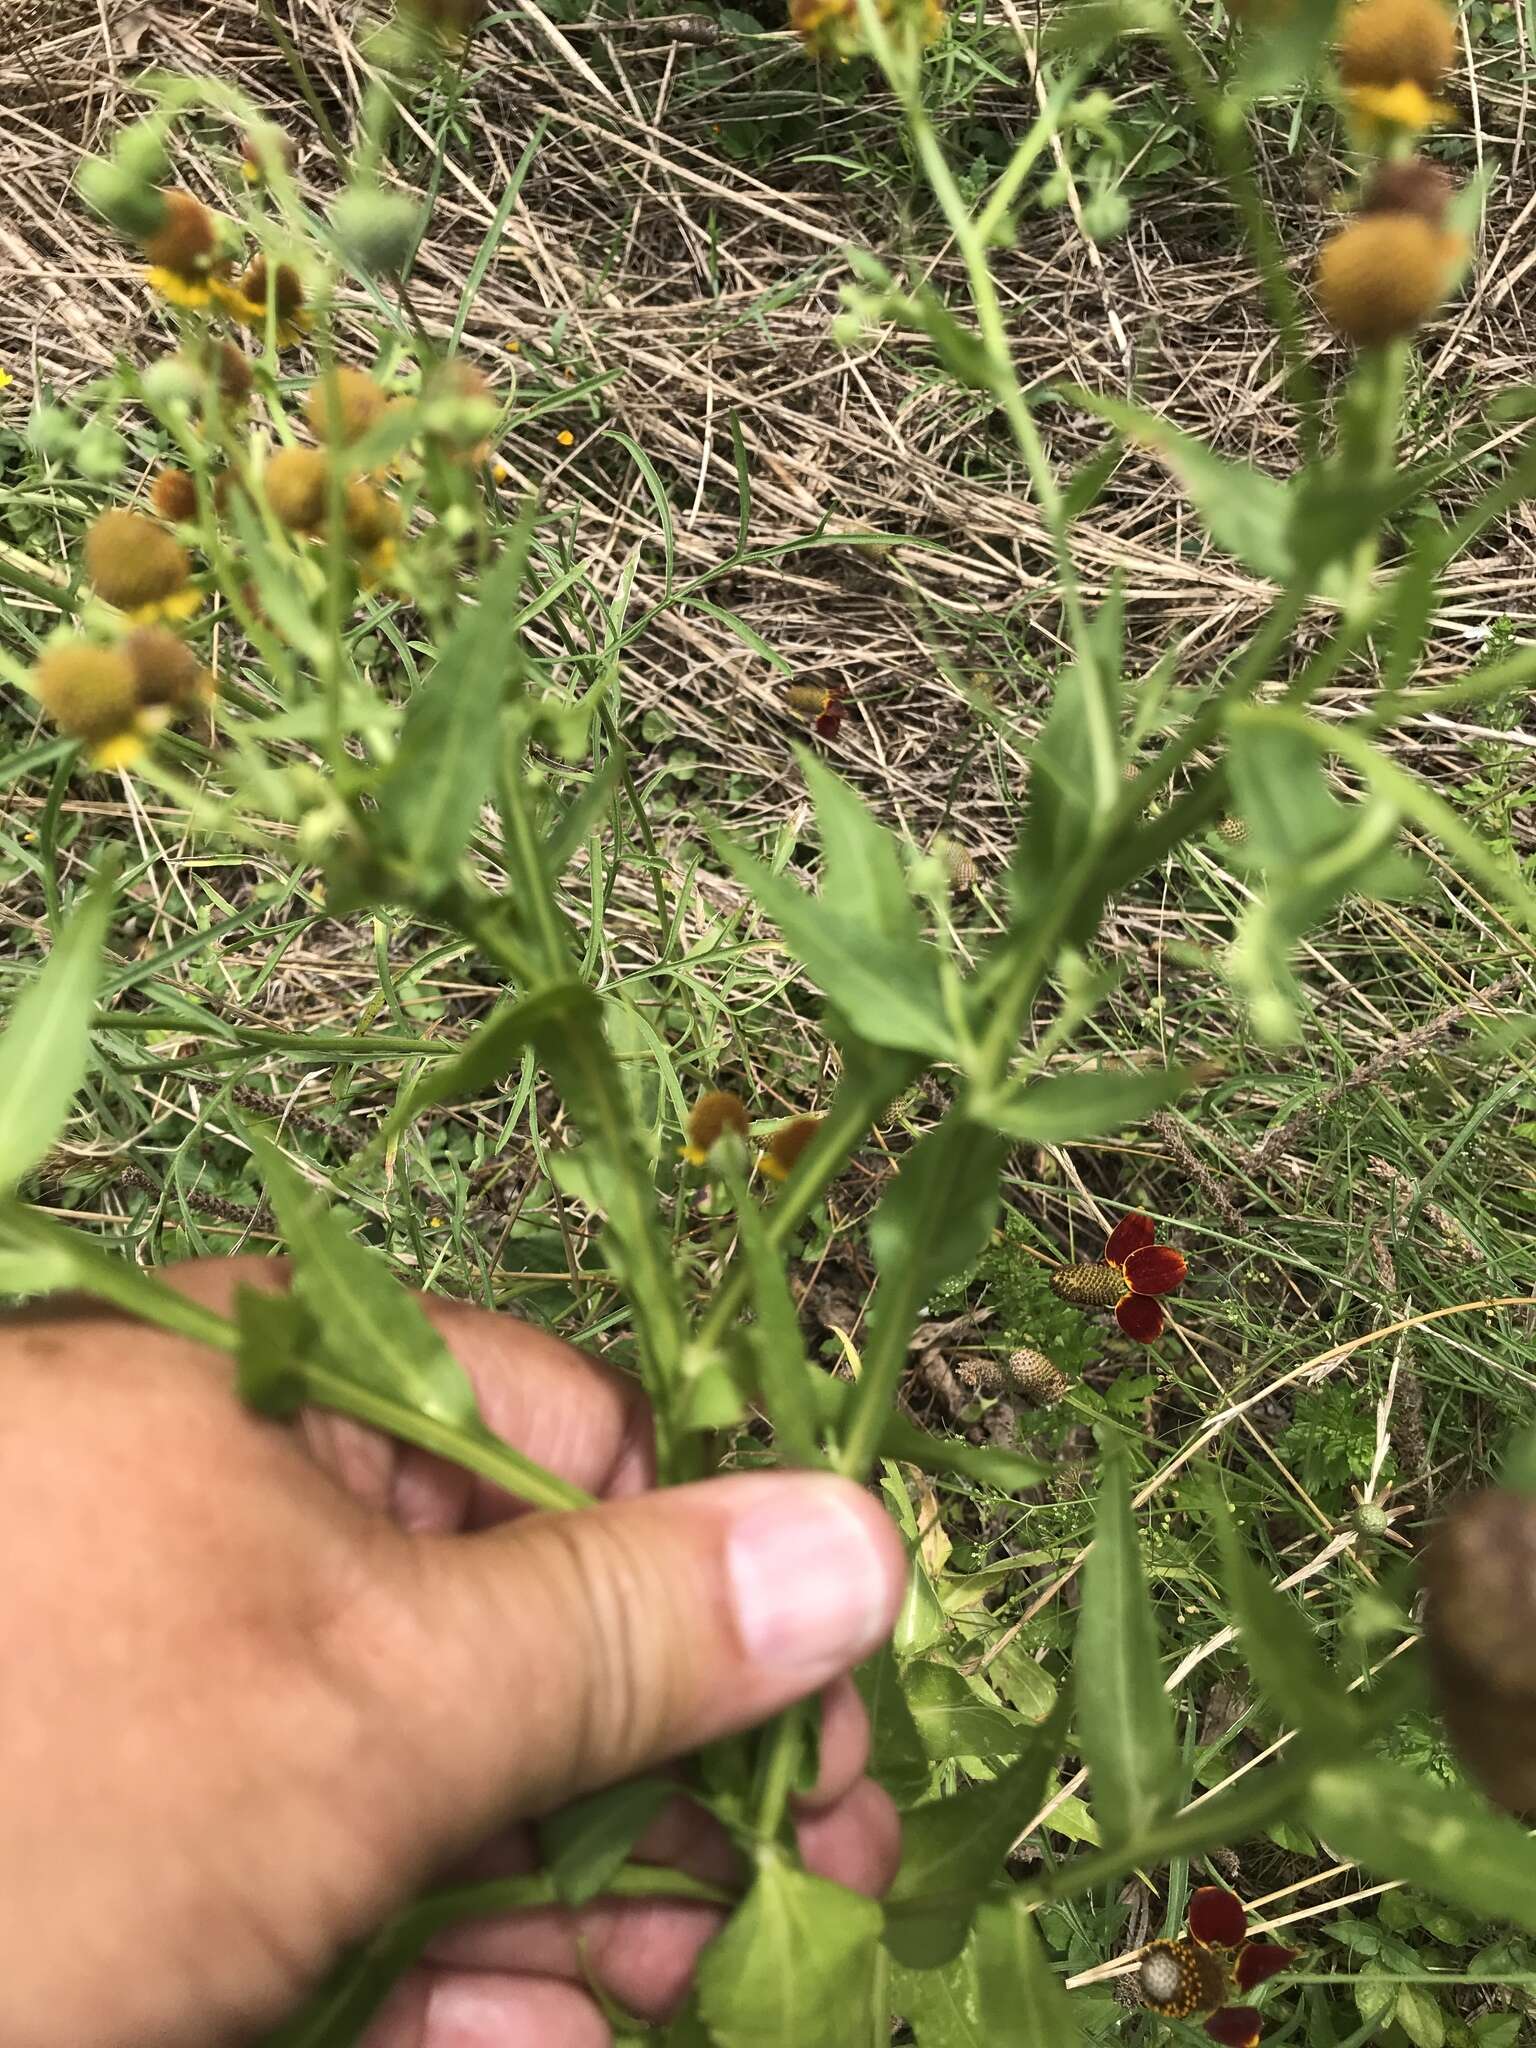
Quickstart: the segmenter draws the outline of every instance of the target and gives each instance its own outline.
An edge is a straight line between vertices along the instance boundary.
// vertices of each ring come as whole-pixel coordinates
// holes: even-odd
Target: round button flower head
[[[1354,0],[1342,18],[1338,55],[1339,70],[1350,110],[1369,127],[1419,131],[1446,117],[1447,110],[1436,97],[1453,62],[1456,48],[1454,17],[1441,0]]]
[[[1165,2017],[1181,2020],[1205,2016],[1205,2033],[1225,2048],[1256,2048],[1262,2037],[1262,2017],[1255,2008],[1229,2002],[1295,1962],[1298,1951],[1264,1940],[1246,1940],[1246,1913],[1236,1896],[1218,1887],[1201,1887],[1191,1897],[1185,1938],[1153,1942],[1143,1951],[1138,1981],[1144,2004]]]
[[[844,685],[792,684],[787,691],[786,700],[790,710],[811,725],[817,736],[827,739],[836,737],[844,720],[847,692]]]
[[[207,307],[213,298],[219,247],[218,227],[210,210],[188,192],[173,190],[164,193],[164,212],[159,225],[141,244],[148,266],[146,277],[151,288],[171,304],[192,309]]]
[[[119,645],[133,672],[137,701],[140,708],[165,707],[173,712],[191,709],[200,703],[211,702],[215,693],[212,677],[185,642],[164,626],[153,625],[136,628]]]
[[[348,542],[359,557],[362,583],[370,586],[386,578],[395,566],[400,517],[396,502],[367,480],[355,479],[348,483],[344,494],[343,515]]]
[[[85,545],[86,571],[95,591],[104,601],[127,613],[137,624],[190,618],[202,600],[190,580],[192,566],[185,550],[158,521],[121,509],[101,515],[87,530]]]
[[[1050,1273],[1050,1285],[1059,1298],[1079,1307],[1113,1307],[1117,1323],[1125,1334],[1142,1343],[1153,1343],[1165,1327],[1165,1315],[1156,1297],[1176,1292],[1187,1276],[1187,1260],[1175,1248],[1155,1244],[1156,1228],[1151,1218],[1133,1211],[1124,1217],[1107,1238],[1101,1261],[1057,1266]]]
[[[749,1131],[749,1118],[741,1099],[730,1091],[715,1090],[704,1093],[695,1104],[689,1118],[685,1142],[679,1154],[690,1165],[701,1168],[707,1166],[716,1147],[724,1138],[743,1146]]]
[[[387,393],[370,375],[352,367],[337,365],[311,387],[304,400],[304,416],[319,441],[344,447],[363,438],[382,418],[390,403]]]
[[[263,470],[263,485],[272,513],[282,525],[297,533],[312,533],[325,525],[329,506],[330,463],[321,451],[305,448],[287,448],[269,456]]]
[[[281,348],[297,345],[309,331],[312,319],[306,307],[304,286],[296,269],[286,263],[269,266],[266,256],[257,256],[234,285],[222,284],[214,286],[218,302],[232,318],[264,336],[268,329],[269,301],[275,325],[277,345]]]
[[[151,500],[158,515],[169,523],[183,523],[196,517],[198,499],[195,479],[187,472],[177,468],[166,468],[157,472],[151,487]]]
[[[785,1181],[819,1129],[822,1120],[819,1116],[806,1115],[791,1119],[777,1127],[771,1135],[757,1162],[758,1171],[777,1182]]]
[[[62,733],[87,745],[92,763],[103,768],[127,765],[143,750],[139,701],[134,668],[121,647],[102,647],[78,639],[54,646],[44,653],[32,671],[32,685],[46,712]]]
[[[1384,211],[1364,214],[1342,228],[1325,243],[1318,262],[1317,295],[1326,320],[1342,338],[1359,347],[1381,346],[1410,336],[1437,310],[1450,288],[1461,252],[1460,242],[1417,212]]]

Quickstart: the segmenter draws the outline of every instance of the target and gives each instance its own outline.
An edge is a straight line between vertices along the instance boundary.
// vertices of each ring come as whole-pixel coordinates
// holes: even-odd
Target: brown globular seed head
[[[305,302],[303,285],[297,271],[291,265],[281,264],[271,271],[265,256],[257,256],[239,279],[239,290],[242,297],[258,308],[266,308],[270,293],[279,321],[288,320],[303,309]]]
[[[306,448],[286,448],[270,456],[263,471],[263,484],[274,516],[288,529],[308,533],[324,524],[328,508],[330,464],[320,451]]]
[[[715,1144],[728,1133],[745,1141],[749,1130],[749,1119],[744,1105],[738,1096],[728,1090],[712,1090],[700,1097],[693,1107],[687,1126],[687,1147],[690,1153],[708,1154]]]
[[[1429,95],[1437,92],[1455,58],[1455,24],[1453,14],[1438,0],[1356,0],[1343,15],[1338,52],[1339,72],[1346,86],[1388,88],[1411,81]]]
[[[1020,1396],[1042,1406],[1053,1406],[1070,1392],[1070,1382],[1049,1356],[1033,1348],[1026,1347],[1012,1351],[1007,1360],[1007,1375],[1010,1384]]]
[[[198,503],[196,484],[191,474],[176,468],[166,468],[156,473],[151,490],[152,504],[161,518],[171,523],[185,522],[195,518]]]
[[[131,730],[139,704],[133,668],[122,650],[76,641],[54,647],[41,656],[32,673],[37,693],[50,718],[66,736],[97,744]]]
[[[782,1180],[788,1176],[815,1136],[821,1124],[820,1116],[806,1115],[791,1119],[777,1127],[769,1137],[761,1162],[762,1170],[772,1178]]]
[[[310,389],[304,401],[304,416],[319,441],[345,446],[362,438],[380,421],[389,403],[387,394],[371,376],[354,368],[339,365]]]
[[[1427,1593],[1424,1634],[1437,1700],[1455,1748],[1492,1799],[1521,1817],[1536,1818],[1536,1573],[1536,1498],[1507,1488],[1489,1488],[1459,1503],[1444,1519],[1427,1548],[1421,1570]]]
[[[195,654],[177,635],[162,625],[149,625],[135,630],[124,638],[120,649],[133,673],[137,701],[140,706],[161,705],[185,706],[197,700],[205,673]]]
[[[1339,335],[1358,346],[1376,346],[1411,335],[1440,305],[1448,288],[1457,244],[1418,215],[1406,213],[1375,213],[1354,220],[1326,241],[1319,258],[1316,289],[1325,317]]]
[[[165,209],[159,227],[142,244],[144,255],[151,264],[192,280],[206,275],[217,248],[217,230],[211,211],[189,193],[174,189],[163,194]]]
[[[192,566],[184,548],[156,520],[123,509],[103,513],[87,530],[85,548],[86,572],[99,597],[125,611],[156,602],[185,586]]]
[[[346,486],[344,497],[344,522],[348,538],[358,549],[371,550],[398,533],[400,523],[399,512],[395,502],[375,486],[365,480],[355,479]]]
[[[1449,175],[1437,163],[1417,157],[1378,165],[1360,203],[1360,211],[1364,216],[1381,213],[1415,215],[1437,229],[1443,228],[1448,204],[1454,189]]]
[[[1075,1306],[1088,1307],[1110,1307],[1116,1305],[1127,1290],[1125,1281],[1117,1269],[1106,1262],[1063,1264],[1052,1269],[1049,1275],[1049,1285],[1059,1298]]]

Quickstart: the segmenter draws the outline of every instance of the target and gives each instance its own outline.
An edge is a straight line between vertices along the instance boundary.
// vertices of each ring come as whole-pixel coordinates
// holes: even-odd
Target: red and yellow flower
[[[745,1107],[738,1096],[727,1090],[711,1090],[697,1099],[689,1118],[685,1142],[680,1155],[686,1163],[699,1168],[706,1166],[715,1147],[724,1139],[732,1139],[744,1144],[749,1130],[749,1118]]]
[[[1225,2048],[1256,2048],[1262,2037],[1262,2015],[1253,2007],[1230,2002],[1294,1963],[1299,1952],[1279,1944],[1246,1938],[1247,1913],[1235,1895],[1219,1887],[1201,1887],[1191,1897],[1185,1938],[1152,1942],[1142,1953],[1139,1980],[1143,2002],[1151,2009],[1171,2019],[1205,2018],[1205,2033]]]
[[[787,693],[787,702],[791,711],[811,725],[817,736],[826,739],[835,738],[844,720],[848,693],[844,685],[792,684]]]
[[[278,347],[295,346],[309,331],[312,323],[301,278],[290,264],[269,265],[265,256],[257,256],[235,284],[215,281],[214,296],[232,319],[258,333],[266,333],[270,305]]]
[[[780,1124],[770,1135],[766,1145],[757,1162],[758,1171],[769,1178],[779,1182],[785,1181],[819,1129],[822,1119],[815,1115],[802,1115]]]
[[[214,275],[219,259],[219,236],[214,214],[190,193],[173,189],[163,194],[164,208],[158,227],[141,244],[148,266],[145,277],[151,288],[170,304],[192,309],[207,307],[215,294],[216,280]]]
[[[1340,75],[1350,110],[1368,131],[1419,131],[1447,118],[1450,111],[1437,96],[1456,55],[1455,17],[1441,0],[1354,0],[1342,18],[1338,57]]]
[[[1177,1291],[1187,1276],[1187,1261],[1177,1249],[1155,1243],[1156,1227],[1150,1217],[1135,1212],[1125,1215],[1108,1237],[1101,1261],[1058,1266],[1050,1274],[1050,1285],[1059,1298],[1079,1307],[1112,1307],[1122,1332],[1143,1344],[1155,1342],[1165,1328],[1165,1315],[1157,1297]]]

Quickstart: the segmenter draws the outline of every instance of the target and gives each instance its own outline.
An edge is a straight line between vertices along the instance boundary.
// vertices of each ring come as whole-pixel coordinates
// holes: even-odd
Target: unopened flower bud
[[[88,158],[81,164],[76,177],[77,187],[86,203],[125,238],[141,243],[157,232],[165,220],[166,199],[154,183],[136,177],[120,164],[99,158]]]
[[[30,416],[27,426],[28,441],[36,452],[46,457],[65,457],[72,453],[80,434],[76,421],[65,408],[50,404],[39,404]]]
[[[404,195],[370,186],[355,188],[340,195],[331,211],[331,227],[345,255],[357,270],[370,275],[397,276],[410,258],[418,236],[420,216],[417,206]]]
[[[166,150],[166,127],[163,120],[151,118],[129,124],[120,131],[113,145],[113,161],[122,171],[142,185],[160,186],[170,177],[171,167]]]
[[[171,524],[186,522],[196,517],[198,499],[195,479],[186,471],[176,468],[164,468],[156,474],[151,489],[151,500],[158,515]]]
[[[92,420],[80,436],[75,451],[75,463],[81,475],[91,480],[101,482],[111,481],[123,471],[127,457],[126,446],[121,436],[102,419]]]

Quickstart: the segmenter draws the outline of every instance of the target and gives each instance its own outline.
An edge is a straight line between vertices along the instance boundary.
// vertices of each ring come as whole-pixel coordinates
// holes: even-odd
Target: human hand
[[[809,1867],[869,1893],[891,1881],[898,1827],[886,1795],[863,1775],[868,1729],[847,1673],[893,1626],[906,1575],[901,1542],[876,1504],[850,1483],[821,1475],[764,1472],[653,1492],[649,1419],[637,1391],[589,1358],[507,1317],[429,1302],[496,1432],[603,1503],[572,1516],[533,1515],[474,1477],[336,1416],[308,1411],[291,1427],[254,1418],[234,1399],[227,1360],[177,1337],[71,1301],[8,1320],[0,1427],[0,1555],[4,1562],[0,1751],[8,1783],[0,1878],[0,2040],[14,2048],[208,2048],[279,2020],[343,1948],[429,1880],[523,1873],[537,1864],[529,1818],[824,1692],[820,1780],[796,1818]],[[532,1911],[461,1927],[437,1944],[376,2021],[367,2048],[604,2048],[610,2033],[587,1983],[642,2017],[675,2004],[719,1916],[697,1904],[647,1899]],[[680,1798],[640,1844],[640,1857],[727,1884],[739,1869],[725,1834]],[[242,1260],[189,1264],[165,1276],[188,1295],[225,1310],[239,1285],[281,1285],[276,1263]]]

